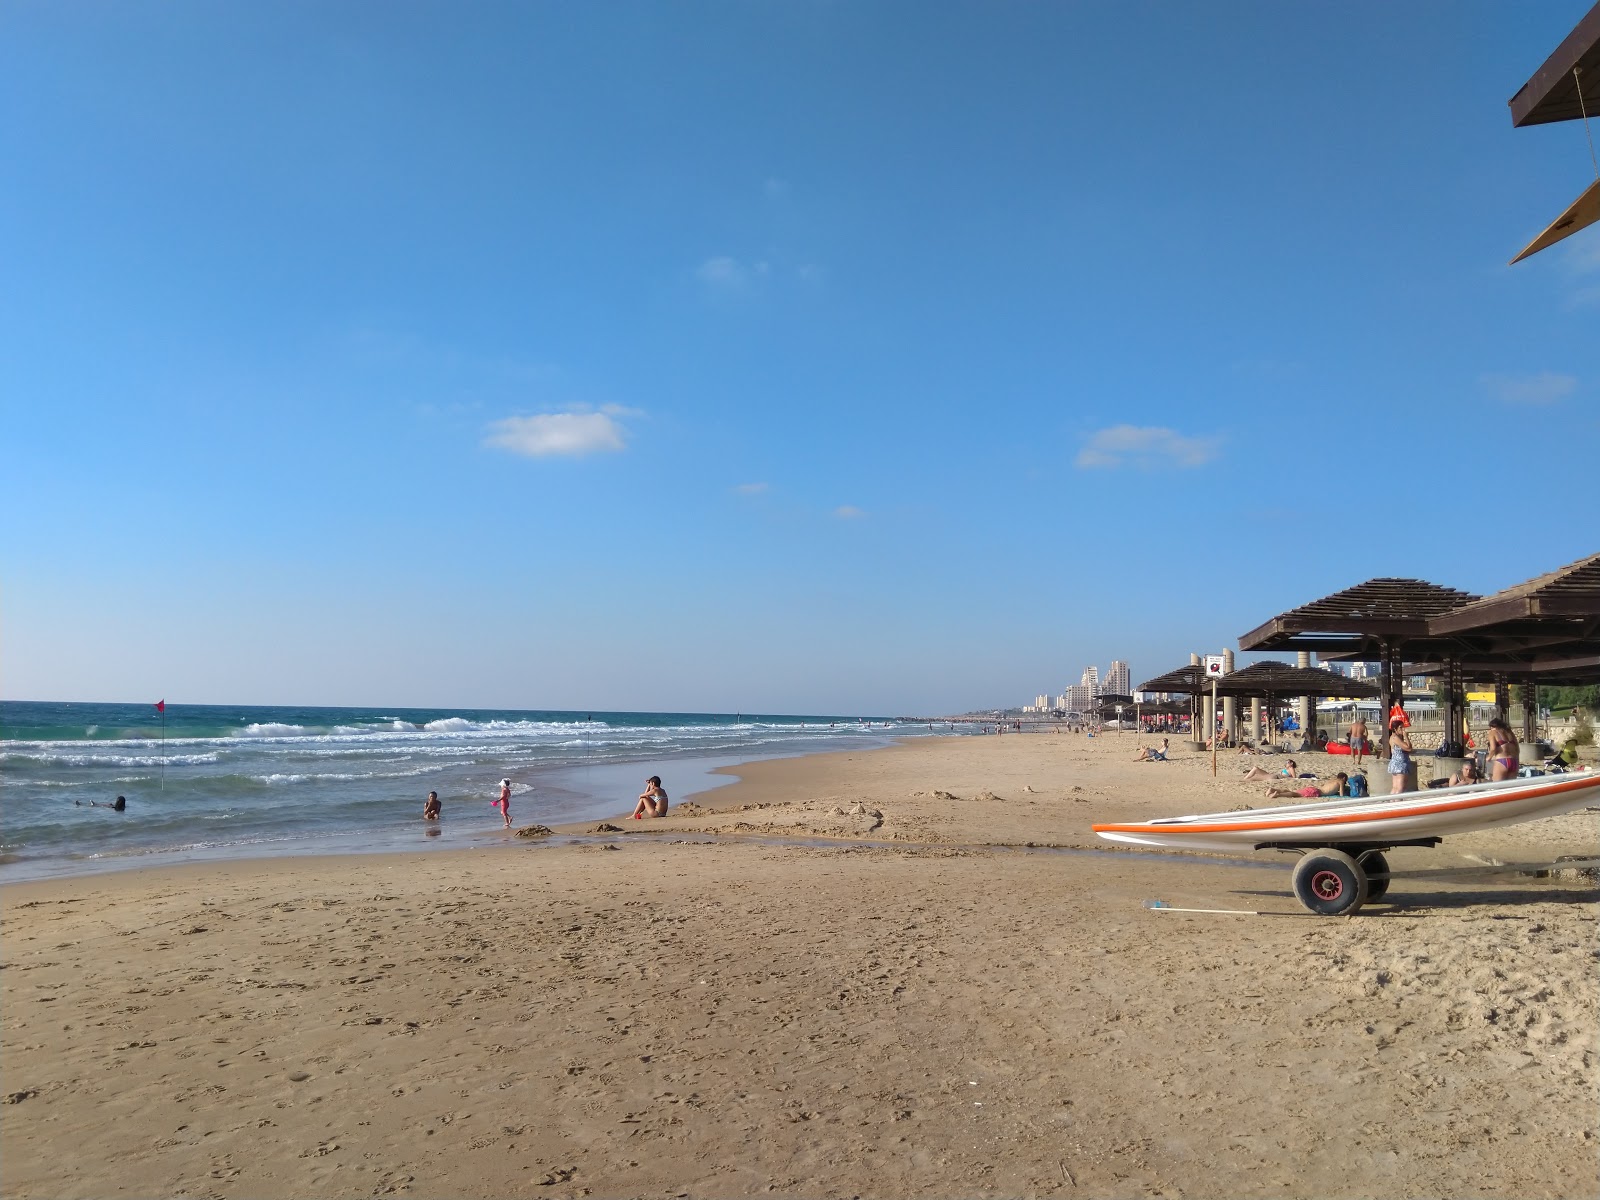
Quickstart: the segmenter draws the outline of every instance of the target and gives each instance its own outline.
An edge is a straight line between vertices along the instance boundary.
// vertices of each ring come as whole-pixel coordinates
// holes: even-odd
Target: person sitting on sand
[[[1481,776],[1479,775],[1475,759],[1468,759],[1463,764],[1461,768],[1450,777],[1447,786],[1452,787],[1463,786],[1482,782]]]
[[[1167,757],[1170,746],[1169,739],[1163,738],[1160,747],[1143,747],[1132,761],[1168,761]]]
[[[633,819],[642,819],[646,817],[663,817],[667,815],[668,805],[668,796],[664,790],[659,776],[652,776],[647,779],[645,791],[639,796],[635,811],[632,815]]]
[[[120,813],[126,810],[126,801],[124,796],[118,795],[113,802],[102,803],[94,801],[90,801],[87,806],[112,810]],[[83,802],[75,800],[75,806],[83,806]]]
[[[1287,762],[1286,766],[1275,772],[1270,771],[1258,765],[1251,768],[1245,773],[1244,778],[1247,782],[1266,779],[1293,778],[1298,772],[1297,763],[1292,759]]]
[[[1347,794],[1348,777],[1346,773],[1340,771],[1328,788],[1320,788],[1311,782],[1299,788],[1279,786],[1272,786],[1267,789],[1266,795],[1273,798],[1323,798],[1343,796]]]
[[[430,791],[427,796],[422,815],[425,820],[436,820],[440,818],[442,806],[436,791]]]

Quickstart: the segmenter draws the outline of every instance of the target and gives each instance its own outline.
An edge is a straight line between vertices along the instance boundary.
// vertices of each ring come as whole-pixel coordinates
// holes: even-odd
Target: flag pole
[[[161,721],[160,748],[159,752],[160,770],[160,790],[164,794],[164,774],[165,756],[164,752],[165,736],[165,703],[164,698],[156,704]]]

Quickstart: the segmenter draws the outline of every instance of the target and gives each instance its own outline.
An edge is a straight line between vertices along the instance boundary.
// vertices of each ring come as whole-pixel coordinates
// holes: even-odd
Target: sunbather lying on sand
[[[1340,772],[1334,778],[1333,782],[1326,788],[1320,788],[1310,781],[1303,787],[1272,786],[1267,789],[1267,796],[1274,798],[1301,798],[1338,797],[1346,794],[1348,778],[1346,773]]]
[[[1285,767],[1274,771],[1270,771],[1258,765],[1251,768],[1245,773],[1244,778],[1246,782],[1266,779],[1293,778],[1298,772],[1297,763],[1292,759],[1287,762]]]

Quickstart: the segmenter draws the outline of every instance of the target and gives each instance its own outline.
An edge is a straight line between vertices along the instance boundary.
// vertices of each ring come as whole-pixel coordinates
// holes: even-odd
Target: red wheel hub
[[[1324,901],[1337,900],[1344,890],[1344,882],[1338,873],[1330,870],[1322,870],[1314,873],[1310,882],[1312,892]]]

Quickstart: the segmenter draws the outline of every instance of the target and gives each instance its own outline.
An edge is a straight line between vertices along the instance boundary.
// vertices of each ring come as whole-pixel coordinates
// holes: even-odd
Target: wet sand
[[[3,888],[4,1107],[0,1109],[0,1183],[7,1196],[720,1196],[773,1195],[1574,1196],[1596,1191],[1597,892],[1585,881],[1508,875],[1397,879],[1389,898],[1348,920],[1309,917],[1288,894],[1288,857],[1241,860],[1095,850],[1090,822],[1266,803],[1262,786],[1212,778],[1204,755],[1158,764],[1128,762],[1140,738],[1037,735],[946,739],[745,766],[738,782],[653,822],[623,821],[585,841],[524,840],[476,851],[213,864],[7,886]],[[1394,854],[1395,870],[1596,852],[1597,816],[1586,811]],[[1154,913],[1140,901],[1158,897],[1180,906],[1265,910],[1263,917]]]

